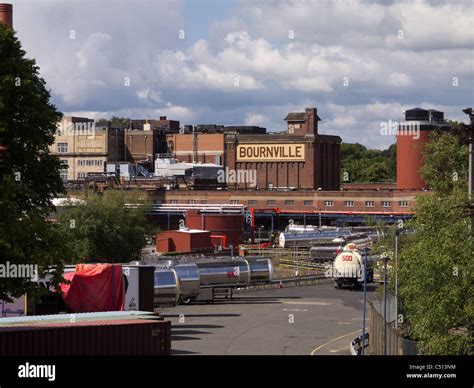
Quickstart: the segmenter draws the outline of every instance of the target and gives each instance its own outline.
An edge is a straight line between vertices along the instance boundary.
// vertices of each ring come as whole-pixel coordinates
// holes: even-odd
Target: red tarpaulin
[[[77,313],[88,312],[115,311],[123,311],[125,300],[125,288],[121,265],[103,264],[78,264],[73,272],[65,274],[63,278],[71,282],[68,284],[60,284],[63,299],[65,303],[72,311]]]

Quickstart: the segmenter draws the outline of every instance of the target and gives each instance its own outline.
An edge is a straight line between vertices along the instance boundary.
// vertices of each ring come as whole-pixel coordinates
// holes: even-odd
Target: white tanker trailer
[[[251,284],[263,284],[271,281],[273,274],[273,266],[270,259],[254,258],[218,261],[215,260],[203,262],[178,264],[173,261],[163,263],[155,264],[155,306],[183,303],[189,303],[200,298],[200,294],[204,294],[206,289],[225,288],[247,287]]]
[[[356,244],[352,243],[348,243],[344,248],[336,257],[334,260],[332,271],[332,276],[334,279],[335,288],[339,289],[347,285],[351,286],[355,289],[359,289],[364,282],[365,271],[364,270],[364,258],[361,252],[357,248]],[[367,283],[372,282],[373,276],[373,265],[367,258]]]
[[[323,242],[331,242],[337,238],[342,238],[352,235],[351,231],[344,229],[339,230],[337,229],[330,230],[311,231],[305,232],[293,232],[295,233],[284,232],[280,233],[279,238],[279,246],[282,248],[305,247],[310,247],[315,244]]]

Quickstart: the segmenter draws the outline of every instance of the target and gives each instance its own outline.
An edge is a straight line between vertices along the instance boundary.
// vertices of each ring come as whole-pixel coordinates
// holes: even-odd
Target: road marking
[[[331,340],[326,343],[321,345],[314,349],[311,353],[311,355],[314,355],[316,352],[329,344],[334,342],[338,340],[354,334],[358,333],[363,330],[361,329],[355,331],[338,337]]]
[[[305,309],[283,309],[283,311],[298,312],[306,312],[309,310]]]
[[[284,301],[283,303],[287,304],[300,305],[315,305],[324,306],[331,305],[331,303],[323,302],[313,302],[307,301],[309,302],[299,301]]]
[[[337,324],[342,325],[352,325],[352,323],[350,322],[337,322]]]
[[[350,349],[349,348],[349,347],[347,344],[346,346],[336,349],[332,349],[328,352],[335,353],[337,353],[342,351]]]

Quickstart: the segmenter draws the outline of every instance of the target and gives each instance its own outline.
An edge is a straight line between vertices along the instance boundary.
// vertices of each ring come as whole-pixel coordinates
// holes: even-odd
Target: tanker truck
[[[354,243],[348,243],[336,257],[333,264],[332,274],[334,279],[334,284],[336,289],[340,289],[344,286],[350,286],[354,289],[360,289],[364,282],[365,271],[364,270],[364,255],[357,249],[357,245]],[[372,282],[373,276],[373,266],[367,258],[367,283]]]

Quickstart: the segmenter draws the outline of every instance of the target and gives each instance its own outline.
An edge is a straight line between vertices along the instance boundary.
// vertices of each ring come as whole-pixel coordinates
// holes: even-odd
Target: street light
[[[473,144],[474,138],[474,114],[472,108],[467,108],[462,111],[469,116],[470,120],[470,125],[463,125],[464,130],[468,133],[469,147],[469,178],[468,185],[469,207],[470,205],[469,211],[469,215],[471,219],[470,227],[472,231],[473,215],[473,206],[472,195],[474,184],[473,164],[474,164]]]
[[[363,314],[363,318],[362,339],[362,349],[361,354],[364,355],[365,347],[365,338],[366,316],[366,312],[367,290],[367,265],[368,247],[365,248],[364,261],[364,295]]]

